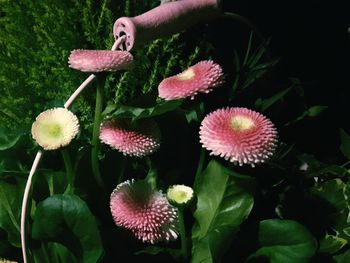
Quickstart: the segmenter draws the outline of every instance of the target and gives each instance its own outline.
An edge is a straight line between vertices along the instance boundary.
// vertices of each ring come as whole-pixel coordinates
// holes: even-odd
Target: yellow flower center
[[[53,137],[59,137],[61,133],[61,126],[59,124],[55,123],[50,123],[52,124],[45,125],[45,132],[46,132],[48,136]]]
[[[178,203],[182,203],[186,201],[187,197],[187,193],[183,191],[178,191],[174,193],[173,194],[173,199],[177,201]]]
[[[183,72],[178,75],[177,76],[178,79],[183,81],[188,80],[194,77],[195,75],[194,70],[190,68],[188,69],[187,70]]]
[[[231,127],[235,130],[239,131],[243,131],[247,130],[251,128],[255,125],[252,119],[245,116],[238,115],[231,118]]]

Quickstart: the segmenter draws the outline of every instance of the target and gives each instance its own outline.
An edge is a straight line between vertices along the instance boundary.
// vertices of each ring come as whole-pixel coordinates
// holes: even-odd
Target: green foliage
[[[261,246],[250,258],[260,257],[263,256],[269,258],[269,262],[274,263],[307,263],[316,251],[317,245],[316,241],[307,229],[303,226],[295,221],[289,220],[270,219],[260,222],[259,231],[259,241]]]
[[[67,68],[69,52],[74,49],[108,49],[113,45],[112,27],[115,20],[122,16],[133,16],[143,12],[159,3],[155,0],[136,4],[132,1],[115,1],[105,0],[100,2],[92,1],[67,1],[55,0],[37,1],[25,0],[23,1],[5,1],[0,7],[0,11],[3,15],[0,19],[0,59],[1,63],[0,72],[0,102],[1,108],[0,119],[8,128],[17,125],[29,125],[37,114],[41,112],[50,101],[56,100],[65,101],[74,90],[84,79],[86,75]],[[135,60],[142,62],[129,72],[113,74],[108,77],[106,93],[108,97],[114,97],[114,103],[124,102],[140,94],[140,92],[147,93],[156,88],[160,80],[170,73],[180,63],[178,59],[184,47],[182,44],[178,33],[167,40],[158,40],[153,43],[148,44],[148,49],[140,48],[134,51]],[[89,123],[92,118],[91,98],[94,91],[94,86],[84,92],[75,105],[83,124]],[[192,62],[198,59],[199,49],[195,49],[191,57]],[[159,64],[154,67],[154,61],[157,56]]]
[[[179,73],[195,63],[208,52],[208,47],[205,46],[206,41],[199,41],[196,43],[189,44],[184,41],[184,36],[178,33],[168,38],[162,39],[158,39],[150,43],[145,44],[145,46],[141,48],[136,47],[133,51],[134,59],[134,67],[130,70],[121,74],[117,77],[115,88],[112,85],[114,92],[109,95],[114,98],[113,101],[116,104],[124,103],[143,94],[153,94],[157,89],[160,82],[166,77]],[[190,54],[188,58],[184,58],[185,52]]]
[[[68,247],[78,259],[78,262],[91,263],[96,262],[101,257],[103,250],[100,235],[97,227],[97,223],[84,201],[77,196],[64,194],[62,195],[55,195],[48,198],[38,204],[34,218],[32,234],[34,239],[38,239],[57,242]]]
[[[348,250],[348,251],[342,254],[335,256],[334,257],[335,262],[338,263],[346,263],[350,261],[350,250]]]
[[[23,133],[18,131],[9,131],[2,128],[0,128],[0,151],[3,151],[11,148],[18,142],[20,138]]]
[[[84,92],[72,109],[79,117],[81,131],[77,139],[64,149],[68,153],[64,159],[57,151],[46,152],[33,181],[32,198],[29,203],[27,237],[30,254],[35,262],[113,262],[120,257],[142,262],[152,255],[157,262],[184,261],[184,254],[191,254],[188,262],[237,262],[254,262],[262,260],[279,263],[290,262],[309,262],[344,263],[349,261],[350,227],[349,221],[350,205],[349,162],[342,163],[345,158],[350,160],[350,137],[344,130],[340,130],[340,151],[322,156],[316,151],[301,151],[304,145],[293,134],[303,129],[298,126],[301,122],[320,120],[331,107],[317,101],[309,104],[302,81],[296,78],[280,81],[265,78],[278,66],[278,60],[270,56],[269,42],[255,43],[251,33],[245,48],[235,50],[235,56],[229,68],[225,68],[227,57],[217,57],[219,53],[204,34],[189,30],[136,47],[132,51],[135,64],[130,70],[101,76],[106,78],[103,89],[105,99],[103,118],[127,118],[132,120],[155,118],[162,133],[161,147],[158,152],[147,158],[129,158],[106,146],[98,145],[98,133],[99,121],[94,122],[96,139],[90,141],[95,91],[95,83]],[[37,148],[29,133],[30,124],[38,113],[45,109],[61,105],[87,75],[67,68],[67,59],[72,49],[108,49],[113,45],[112,27],[115,20],[122,16],[135,16],[158,5],[159,1],[66,0],[18,1],[2,0],[0,7],[0,120],[2,124],[0,131],[0,256],[21,262],[19,221],[24,182],[27,178]],[[149,246],[135,240],[130,233],[115,226],[108,207],[111,192],[118,183],[132,178],[145,179],[154,188],[165,190],[170,184],[181,183],[194,186],[196,202],[184,210],[185,226],[184,235],[190,242],[183,248],[180,241]],[[235,166],[229,162],[210,159],[199,143],[198,132],[200,123],[207,114],[220,107],[242,106],[262,112],[275,123],[279,133],[280,144],[273,158],[256,168]],[[163,78],[176,74],[202,59],[222,60],[227,84],[207,95],[202,94],[194,100],[163,101],[157,98],[157,87]],[[91,151],[96,153],[97,168],[105,185],[104,189],[98,188],[92,174]],[[74,187],[67,189],[68,177],[75,178]],[[256,83],[265,82],[261,90],[254,90]],[[17,127],[24,126],[24,132]]]
[[[348,242],[350,242],[350,236],[348,231],[350,228],[350,224],[348,221],[350,210],[349,200],[350,194],[350,187],[339,179],[333,179],[323,183],[318,186],[311,189],[311,193],[325,202],[325,204],[330,205],[329,209],[325,209],[324,213],[324,217],[332,222],[332,227],[336,232],[336,236],[346,240]]]
[[[0,180],[0,228],[6,231],[8,236],[8,240],[13,246],[17,247],[21,247],[20,234],[20,224],[19,226],[20,218],[20,207],[22,195],[20,190],[24,190],[23,184],[12,183],[8,183],[3,180]]]
[[[319,251],[323,253],[328,253],[333,254],[337,252],[345,246],[348,242],[348,241],[342,238],[335,236],[331,235],[327,235],[323,238],[325,239],[320,240],[320,244]]]
[[[73,263],[77,263],[79,262],[71,252],[64,246],[58,243],[52,242],[48,242],[46,243],[42,243],[40,247],[38,248],[33,249],[33,256],[34,262],[41,262],[60,263],[66,262]]]
[[[270,40],[263,43],[256,49],[252,51],[253,45],[253,33],[251,33],[247,46],[247,49],[242,63],[239,54],[235,51],[234,61],[235,65],[235,78],[232,89],[234,94],[239,93],[243,91],[249,87],[254,83],[261,78],[274,66],[278,63],[279,59],[271,59],[270,57],[268,62],[264,61],[264,57],[267,56]]]
[[[341,143],[340,149],[343,154],[346,158],[350,160],[350,137],[345,131],[341,129],[340,131],[340,135]]]
[[[104,111],[103,115],[109,118],[128,118],[134,120],[145,118],[149,118],[164,114],[177,108],[182,104],[182,100],[174,100],[172,101],[163,101],[159,103],[153,107],[145,108],[134,107],[128,106],[118,106],[114,104],[109,104]]]
[[[260,98],[255,102],[255,106],[259,111],[263,111],[263,112],[270,108],[270,107],[278,101],[282,99],[291,89],[291,87],[288,88],[276,94],[269,98],[265,99],[264,100]]]
[[[246,176],[241,175],[229,170],[213,160],[208,165],[207,169],[201,174],[195,189],[198,198],[196,211],[193,213],[197,223],[193,226],[192,237],[193,246],[192,251],[192,263],[203,262],[218,262],[235,233],[239,230],[240,225],[247,217],[252,209],[254,201],[252,194],[254,187],[254,179]]]

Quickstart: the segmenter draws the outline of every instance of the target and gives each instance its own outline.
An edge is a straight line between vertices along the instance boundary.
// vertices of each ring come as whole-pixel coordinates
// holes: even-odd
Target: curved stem
[[[31,189],[32,180],[33,176],[36,171],[41,158],[43,153],[42,151],[38,151],[35,158],[30,171],[25,188],[24,193],[22,204],[21,215],[21,238],[22,248],[23,262],[25,263],[29,262],[27,260],[27,252],[25,234],[25,227],[26,219],[27,205],[29,194],[29,193]]]
[[[187,262],[188,255],[186,231],[184,222],[183,209],[184,208],[178,208],[179,230],[180,237],[181,241],[181,253],[185,263],[186,262]]]
[[[97,88],[96,96],[95,113],[93,127],[93,132],[91,142],[92,147],[91,154],[91,159],[92,171],[96,181],[100,187],[100,188],[104,189],[104,185],[100,172],[98,156],[99,140],[99,131],[101,119],[102,108],[103,94],[102,87],[101,83],[98,83]]]
[[[26,238],[25,240],[26,232],[25,226],[26,220],[26,213],[29,194],[32,184],[32,179],[35,172],[37,168],[41,158],[43,154],[43,152],[39,150],[37,153],[32,165],[26,184],[25,188],[22,202],[21,215],[21,240],[23,260],[24,263],[27,263],[27,257]],[[65,108],[69,108],[71,105],[80,94],[96,77],[94,74],[91,74],[74,92],[69,98],[64,105]],[[122,43],[125,42],[126,36],[122,36],[113,45],[111,50],[117,50]],[[98,162],[97,167],[98,169]],[[102,179],[101,182],[102,184]]]
[[[74,187],[75,175],[72,164],[71,159],[67,150],[68,149],[62,149],[61,152],[65,167],[68,181],[68,186],[67,188],[69,193],[74,193]]]
[[[111,49],[113,51],[114,51],[120,48],[123,49],[123,45],[121,45],[125,42],[126,38],[126,35],[123,36],[118,38],[113,45]]]
[[[80,94],[88,85],[89,84],[96,78],[96,75],[92,74],[75,90],[75,91],[69,98],[64,105],[65,108],[69,108],[74,101]]]

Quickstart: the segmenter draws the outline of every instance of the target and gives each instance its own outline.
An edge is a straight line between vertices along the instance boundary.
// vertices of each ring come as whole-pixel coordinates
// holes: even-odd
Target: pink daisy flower
[[[131,121],[124,119],[112,119],[114,120],[109,120],[102,123],[100,129],[100,140],[104,143],[109,145],[114,148],[118,150],[125,155],[141,157],[150,154],[154,152],[159,148],[160,144],[160,131],[157,124],[154,121],[150,120],[143,119],[133,123]]]
[[[133,58],[132,54],[127,51],[121,51],[99,50],[73,50],[69,57],[69,67],[85,72],[100,72],[109,71],[111,72],[127,68],[132,62]]]
[[[143,181],[136,182],[134,180],[130,181],[126,181],[118,185],[111,195],[110,204],[111,212],[116,225],[123,227],[132,231],[135,236],[141,241],[153,244],[162,241],[166,241],[175,240],[178,235],[176,230],[177,218],[177,209],[168,202],[166,196],[160,191],[152,190],[148,184]]]
[[[277,133],[272,122],[260,113],[244,108],[226,108],[224,109],[219,109],[207,115],[201,123],[200,132],[200,141],[203,147],[210,151],[212,155],[223,157],[227,160],[240,165],[249,164],[253,167],[257,164],[265,161],[272,155],[276,147],[277,139]]]
[[[214,88],[220,86],[224,83],[222,68],[217,64],[210,60],[206,61],[202,61],[190,67],[186,70],[179,74],[165,79],[160,83],[158,89],[159,97],[168,100],[183,99],[181,98],[191,97],[191,99],[200,92],[204,93],[208,93]]]

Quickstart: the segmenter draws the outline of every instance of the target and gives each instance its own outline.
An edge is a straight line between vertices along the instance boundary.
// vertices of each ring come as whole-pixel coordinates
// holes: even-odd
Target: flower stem
[[[187,242],[185,225],[184,223],[183,208],[178,208],[179,229],[179,231],[181,242],[181,251],[184,262],[187,262],[188,256]]]
[[[72,104],[75,100],[86,87],[96,78],[96,75],[92,74],[74,91],[74,92],[65,103],[64,106],[64,107],[68,109]]]
[[[99,142],[99,130],[100,126],[102,109],[103,97],[103,89],[102,91],[103,86],[101,82],[98,82],[97,87],[96,96],[95,113],[94,117],[93,130],[91,142],[92,147],[91,154],[91,159],[92,171],[96,181],[100,187],[100,188],[104,189],[104,185],[100,172],[98,156]]]
[[[63,159],[66,171],[68,182],[67,191],[73,194],[74,192],[74,187],[75,175],[72,164],[71,159],[69,155],[69,153],[67,149],[62,149],[61,152]]]
[[[203,148],[201,148],[200,155],[197,168],[194,181],[193,185],[193,189],[197,190],[196,189],[198,183],[199,177],[202,172],[205,159],[205,149]]]
[[[28,262],[27,256],[26,237],[26,227],[25,229],[26,221],[27,205],[32,184],[32,179],[37,169],[39,163],[41,159],[43,153],[42,151],[38,151],[35,158],[30,171],[25,188],[23,197],[21,213],[21,242],[22,248],[23,262],[26,263]]]
[[[125,172],[126,164],[127,161],[125,157],[123,156],[122,155],[121,166],[119,170],[119,174],[117,179],[117,183],[119,184],[123,181],[123,177]]]

